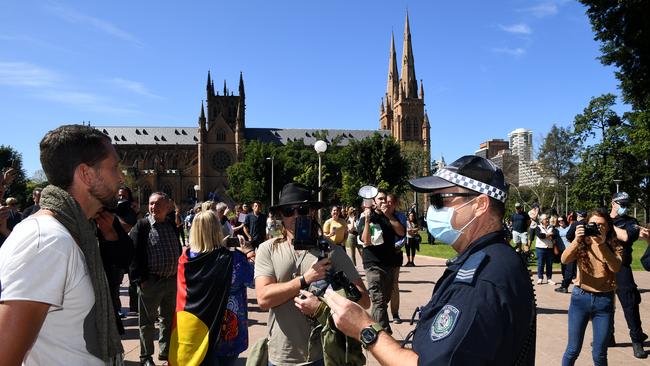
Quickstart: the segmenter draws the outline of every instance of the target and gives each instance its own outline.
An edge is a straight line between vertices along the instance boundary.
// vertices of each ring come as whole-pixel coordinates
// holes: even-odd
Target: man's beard
[[[103,180],[97,184],[91,187],[90,194],[95,198],[107,209],[113,210],[117,207],[118,199],[116,195],[117,193],[117,188],[114,190],[112,190],[105,185]]]

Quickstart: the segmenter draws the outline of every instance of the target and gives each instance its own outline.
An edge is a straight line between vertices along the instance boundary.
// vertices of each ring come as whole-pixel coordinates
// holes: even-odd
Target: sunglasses
[[[308,206],[285,206],[280,209],[281,213],[284,217],[292,217],[295,213],[297,211],[299,215],[308,215],[310,211],[310,207]]]
[[[444,207],[444,198],[461,197],[471,197],[480,195],[479,193],[461,192],[452,192],[450,193],[434,193],[429,196],[431,204],[435,209],[440,209]]]

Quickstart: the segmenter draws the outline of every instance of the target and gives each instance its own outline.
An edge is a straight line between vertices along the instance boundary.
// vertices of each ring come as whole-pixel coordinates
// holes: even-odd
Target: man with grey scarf
[[[113,208],[116,204],[116,192],[124,180],[119,165],[119,158],[108,136],[91,127],[82,125],[66,125],[48,132],[40,143],[40,161],[50,184],[42,192],[39,211],[17,226],[0,250],[0,354],[5,365],[123,365],[123,350],[118,333],[106,278],[95,233],[95,225],[91,220],[102,207]]]

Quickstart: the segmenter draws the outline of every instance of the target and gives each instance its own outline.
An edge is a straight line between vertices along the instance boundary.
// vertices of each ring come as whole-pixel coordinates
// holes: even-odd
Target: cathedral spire
[[[391,31],[391,42],[389,60],[388,78],[387,87],[387,100],[395,100],[398,93],[399,77],[396,58],[396,54],[394,40],[394,35]]]
[[[420,80],[420,91],[419,95],[420,99],[424,99],[424,91],[423,82],[424,81]]]
[[[226,80],[224,79],[223,91],[223,95],[226,96],[228,95],[228,92],[226,84]]]
[[[242,99],[245,97],[244,85],[243,76],[242,72],[240,70],[239,88],[239,94]]]
[[[213,94],[214,93],[213,86],[211,79],[210,70],[208,70],[207,82],[206,89],[207,97],[210,98]]]
[[[410,98],[417,98],[417,94],[418,88],[414,65],[414,60],[411,41],[411,37],[408,13],[407,11],[404,32],[403,51],[401,75],[400,80],[404,90],[403,96],[405,99]]]
[[[206,131],[206,119],[204,109],[204,105],[202,100],[201,104],[201,108],[199,120],[199,125],[200,129],[202,132]]]

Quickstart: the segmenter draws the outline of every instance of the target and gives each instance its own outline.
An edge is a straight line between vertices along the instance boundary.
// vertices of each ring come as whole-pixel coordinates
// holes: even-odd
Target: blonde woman
[[[190,237],[189,248],[185,250],[179,260],[177,283],[176,315],[174,321],[170,359],[170,365],[193,365],[206,364],[222,366],[235,364],[239,353],[248,348],[247,300],[246,287],[251,285],[253,280],[253,268],[248,262],[245,255],[238,250],[229,251],[223,239],[220,221],[213,210],[205,210],[195,216]]]

